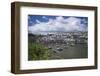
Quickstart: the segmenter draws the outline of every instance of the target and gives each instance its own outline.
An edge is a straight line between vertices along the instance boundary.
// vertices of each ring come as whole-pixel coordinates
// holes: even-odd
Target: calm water
[[[52,52],[52,53],[51,59],[68,59],[81,58],[87,58],[88,56],[88,49],[86,44],[76,44],[73,46],[69,46],[68,48],[64,49],[63,50],[63,51],[58,52],[56,53],[57,52]]]

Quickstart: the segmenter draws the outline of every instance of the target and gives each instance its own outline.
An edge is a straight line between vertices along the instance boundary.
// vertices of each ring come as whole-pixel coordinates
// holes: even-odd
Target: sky
[[[35,34],[33,33],[44,32],[70,32],[83,31],[87,31],[88,27],[88,17],[83,17],[69,16],[51,16],[47,15],[49,16],[45,15],[28,15],[28,32],[32,33]]]

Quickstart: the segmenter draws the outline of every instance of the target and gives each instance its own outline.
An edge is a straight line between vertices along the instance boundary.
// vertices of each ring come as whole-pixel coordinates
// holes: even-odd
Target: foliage
[[[46,47],[41,44],[37,43],[34,43],[29,41],[28,44],[28,56],[29,60],[45,60],[49,59],[50,55],[49,51]]]

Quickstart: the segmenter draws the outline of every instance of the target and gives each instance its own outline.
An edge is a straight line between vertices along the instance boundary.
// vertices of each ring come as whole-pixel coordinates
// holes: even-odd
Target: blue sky
[[[51,16],[47,15],[49,16],[45,15],[28,15],[28,23],[29,31],[35,33],[33,32],[42,31],[65,31],[63,32],[72,31],[87,31],[88,25],[88,17],[83,17],[69,16]]]

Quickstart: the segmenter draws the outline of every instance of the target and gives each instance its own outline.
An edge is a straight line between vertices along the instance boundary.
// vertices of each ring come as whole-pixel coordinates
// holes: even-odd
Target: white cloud
[[[44,16],[41,18],[47,19],[49,19],[45,16]]]
[[[65,32],[74,31],[86,31],[87,29],[88,28],[84,27],[86,25],[82,24],[81,23],[81,19],[75,17],[71,17],[64,19],[66,18],[60,17],[56,17],[56,19],[49,19],[49,21],[47,22],[41,22],[38,20],[36,20],[38,23],[32,26],[29,26],[29,30],[28,28],[29,32],[34,33],[42,32],[49,31],[47,32],[52,31],[61,31]]]
[[[37,23],[42,23],[38,20],[36,20]]]

